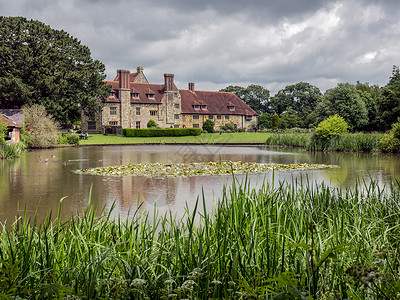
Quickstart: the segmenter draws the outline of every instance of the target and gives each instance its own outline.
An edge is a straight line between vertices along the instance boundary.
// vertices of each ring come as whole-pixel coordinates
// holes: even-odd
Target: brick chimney
[[[188,88],[191,92],[195,92],[195,86],[194,82],[189,82],[188,84]]]
[[[174,74],[164,74],[165,83],[165,87],[166,91],[172,91],[174,86]]]
[[[119,89],[129,89],[129,83],[130,71],[128,70],[124,70],[119,69],[117,72],[119,79]]]

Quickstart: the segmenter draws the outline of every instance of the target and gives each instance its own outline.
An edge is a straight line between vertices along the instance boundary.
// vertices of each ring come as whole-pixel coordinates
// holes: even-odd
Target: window
[[[88,130],[96,130],[96,122],[94,121],[88,121]]]
[[[174,127],[175,128],[179,128],[179,124],[175,124]]]
[[[174,108],[179,109],[180,108],[180,104],[176,103],[175,105],[174,103]]]
[[[201,105],[201,109],[203,110],[207,110],[207,105]]]
[[[110,97],[115,97],[115,93],[114,92],[110,92],[109,98]]]
[[[235,106],[228,106],[229,110],[231,111],[235,111]]]
[[[200,109],[200,105],[193,105],[193,106],[195,110],[199,110]]]
[[[117,126],[118,124],[118,122],[116,121],[109,121],[109,125],[113,126]]]
[[[209,115],[208,118],[209,120],[213,120],[213,115]]]
[[[117,115],[117,107],[110,107],[110,115]]]
[[[199,116],[200,115],[196,114],[194,115],[193,116],[194,121],[195,120],[199,120]]]
[[[246,116],[246,121],[251,121],[252,120],[252,116],[251,115],[247,115],[249,116]]]
[[[150,116],[157,116],[158,115],[158,111],[154,110],[151,110],[150,112]]]
[[[225,120],[229,120],[229,115],[225,115]]]
[[[174,117],[174,119],[179,119],[180,117],[180,115],[179,114],[175,114]]]
[[[136,107],[136,115],[140,115],[140,107]]]
[[[217,119],[220,120],[221,120],[222,116],[221,115],[217,115]]]
[[[193,128],[199,128],[199,124],[193,124]]]
[[[148,99],[155,99],[155,94],[147,94]]]
[[[133,93],[131,94],[132,98],[139,98],[139,93]]]
[[[136,121],[136,128],[139,129],[140,129],[140,121]]]

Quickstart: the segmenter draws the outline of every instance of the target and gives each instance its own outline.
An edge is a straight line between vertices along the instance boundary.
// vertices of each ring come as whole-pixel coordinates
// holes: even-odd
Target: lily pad
[[[225,162],[212,162],[190,163],[158,163],[136,164],[132,164],[76,170],[74,172],[78,174],[89,175],[114,176],[133,176],[156,177],[180,177],[203,176],[231,174],[248,174],[263,173],[275,170],[296,170],[329,168],[336,167],[331,165],[313,164],[300,163],[298,164],[279,164],[267,163],[237,162],[227,161]]]

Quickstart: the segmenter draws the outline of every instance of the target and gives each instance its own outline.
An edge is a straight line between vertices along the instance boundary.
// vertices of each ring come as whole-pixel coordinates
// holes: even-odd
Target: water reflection
[[[306,152],[301,150],[292,150],[261,147],[182,146],[106,146],[52,149],[27,152],[20,159],[0,161],[0,217],[13,220],[16,214],[22,213],[26,207],[27,214],[32,216],[37,208],[40,218],[50,210],[56,211],[61,197],[68,196],[63,203],[63,209],[66,214],[74,214],[86,206],[91,186],[93,187],[92,200],[101,207],[110,207],[114,202],[116,206],[115,213],[125,214],[130,210],[134,210],[140,202],[142,210],[153,210],[155,205],[163,212],[172,209],[178,216],[183,214],[186,205],[192,208],[196,199],[203,191],[207,200],[207,206],[211,207],[221,194],[222,186],[231,183],[232,178],[228,176],[212,176],[181,178],[107,177],[74,174],[70,171],[78,169],[133,163],[176,162],[201,162],[225,160],[252,162],[275,163],[320,163],[337,165],[341,168],[314,171],[274,172],[275,179],[291,181],[293,177],[299,180],[306,175],[311,182],[322,182],[323,181],[336,186],[351,187],[358,179],[375,180],[382,185],[395,179],[399,179],[400,156],[371,154],[323,153]],[[254,187],[260,186],[264,180],[272,181],[272,173],[248,175]],[[237,179],[242,180],[247,176],[241,174]]]

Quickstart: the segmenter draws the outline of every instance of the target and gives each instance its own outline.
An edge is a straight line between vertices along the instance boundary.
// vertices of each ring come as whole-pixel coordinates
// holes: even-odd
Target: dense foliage
[[[44,106],[48,112],[62,125],[70,125],[81,118],[81,108],[89,108],[93,110],[101,109],[96,100],[104,98],[108,95],[109,89],[102,81],[105,77],[105,66],[97,60],[93,60],[88,47],[81,45],[80,41],[63,31],[53,29],[41,22],[20,17],[6,17],[0,16],[0,105],[11,108],[19,108],[25,105],[39,104]]]
[[[123,135],[127,137],[166,137],[171,136],[169,137],[186,136],[196,136],[201,134],[201,129],[197,128],[169,128],[161,129],[159,128],[155,129],[151,128],[143,129],[136,129],[124,128],[123,131]]]
[[[348,128],[348,124],[347,123],[341,116],[337,115],[334,115],[329,117],[325,120],[318,124],[318,125],[315,132],[316,137],[322,139],[328,139],[335,136],[339,136],[347,132]]]
[[[147,128],[156,128],[157,126],[157,124],[154,120],[150,119],[147,123]]]
[[[44,106],[36,104],[29,106],[24,106],[23,110],[25,115],[25,122],[30,133],[29,136],[30,142],[32,147],[48,147],[57,144],[58,136],[58,132],[59,126],[57,122],[48,114]]]
[[[213,133],[214,132],[214,128],[215,124],[212,120],[206,119],[208,120],[204,121],[203,126],[203,130],[209,133]]]

